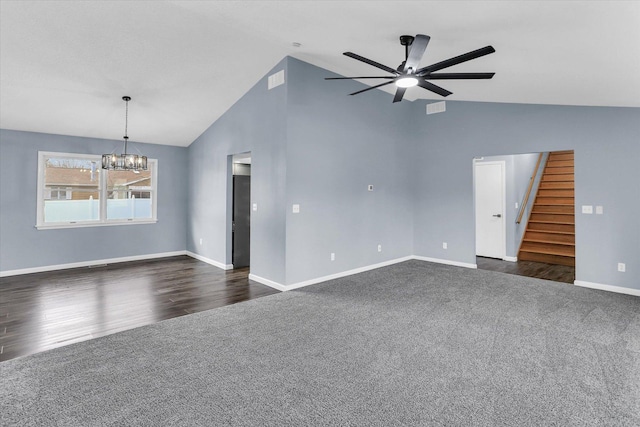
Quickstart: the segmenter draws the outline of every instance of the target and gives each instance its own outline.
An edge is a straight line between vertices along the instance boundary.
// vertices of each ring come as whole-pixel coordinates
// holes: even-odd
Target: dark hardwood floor
[[[187,256],[179,256],[154,260],[122,263],[89,268],[81,268],[0,278],[0,361],[6,360],[94,338],[172,318],[273,294],[280,292],[248,279],[249,268],[225,271]]]
[[[573,284],[575,279],[575,266],[556,265],[531,261],[524,261],[510,262],[497,259],[481,257],[476,257],[476,261],[478,269],[494,271],[523,276],[532,277],[566,283]]]

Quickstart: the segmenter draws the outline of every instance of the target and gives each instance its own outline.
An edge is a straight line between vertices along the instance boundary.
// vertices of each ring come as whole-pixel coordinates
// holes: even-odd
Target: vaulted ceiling
[[[573,105],[640,107],[640,1],[240,1],[0,1],[0,128],[111,139],[119,139],[124,129],[124,95],[131,95],[129,133],[132,141],[187,146],[287,54],[343,75],[381,75],[377,69],[341,55],[348,50],[395,68],[404,58],[404,49],[398,42],[399,35],[423,33],[432,37],[421,65],[427,65],[491,44],[496,53],[451,68],[446,71],[496,71],[493,80],[442,82],[452,93],[450,100]],[[407,99],[440,97],[415,87],[407,91]]]

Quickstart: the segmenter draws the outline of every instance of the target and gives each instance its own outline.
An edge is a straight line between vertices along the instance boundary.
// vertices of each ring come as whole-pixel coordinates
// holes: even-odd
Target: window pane
[[[119,171],[109,170],[107,176],[107,219],[111,220],[118,219],[149,219],[153,218],[152,207],[153,188],[152,177],[151,163],[147,171],[141,171],[137,173],[132,171]]]
[[[98,220],[100,215],[99,188],[100,172],[96,161],[82,158],[64,157],[50,157],[45,160],[44,177],[44,223],[79,221],[93,221]]]

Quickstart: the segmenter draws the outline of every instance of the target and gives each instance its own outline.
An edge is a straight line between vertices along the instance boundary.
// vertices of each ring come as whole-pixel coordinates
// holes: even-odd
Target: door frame
[[[226,192],[226,242],[225,253],[227,269],[233,269],[233,188],[233,161],[235,156],[244,155],[248,154],[251,158],[253,164],[252,150],[247,150],[227,155]],[[253,174],[251,174],[251,188],[250,201],[254,200],[253,195],[254,187]],[[250,229],[253,229],[253,215],[251,215],[250,224]],[[251,255],[253,245],[250,244],[250,253]]]
[[[473,159],[473,192],[474,232],[474,253],[477,257],[477,232],[476,228],[477,220],[476,204],[477,206],[476,193],[476,187],[477,183],[476,178],[476,167],[479,165],[500,165],[501,167],[502,186],[501,209],[502,210],[501,214],[503,219],[502,224],[501,259],[508,261],[506,254],[506,245],[507,233],[506,224],[507,220],[506,213],[506,161],[502,160],[483,161],[483,157],[478,159]]]

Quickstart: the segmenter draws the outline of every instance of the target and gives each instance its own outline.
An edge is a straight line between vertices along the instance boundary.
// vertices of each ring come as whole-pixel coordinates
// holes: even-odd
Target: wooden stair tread
[[[551,264],[560,265],[575,266],[575,257],[571,257],[555,255],[545,254],[530,252],[520,252],[518,255],[518,260],[527,260],[531,261],[547,263]]]
[[[545,205],[547,206],[534,206],[531,213],[550,214],[563,213],[570,214],[574,214],[573,206],[558,206],[550,205],[552,206]]]
[[[529,223],[534,223],[553,224],[573,225],[575,225],[575,221],[573,222],[564,222],[545,220],[529,220]]]
[[[525,252],[542,254],[546,254],[558,256],[562,256],[570,258],[575,258],[575,254],[570,254],[566,252],[560,250],[556,250],[548,248],[544,249],[538,248],[522,248],[521,247],[520,252]]]
[[[526,231],[530,231],[538,233],[561,234],[572,235],[575,235],[575,232],[562,231],[552,230],[541,230],[531,229]]]
[[[530,238],[527,238],[523,239],[523,242],[529,242],[544,243],[556,245],[575,246],[575,242],[561,242],[549,240],[541,239]],[[522,249],[525,250],[527,249]]]

